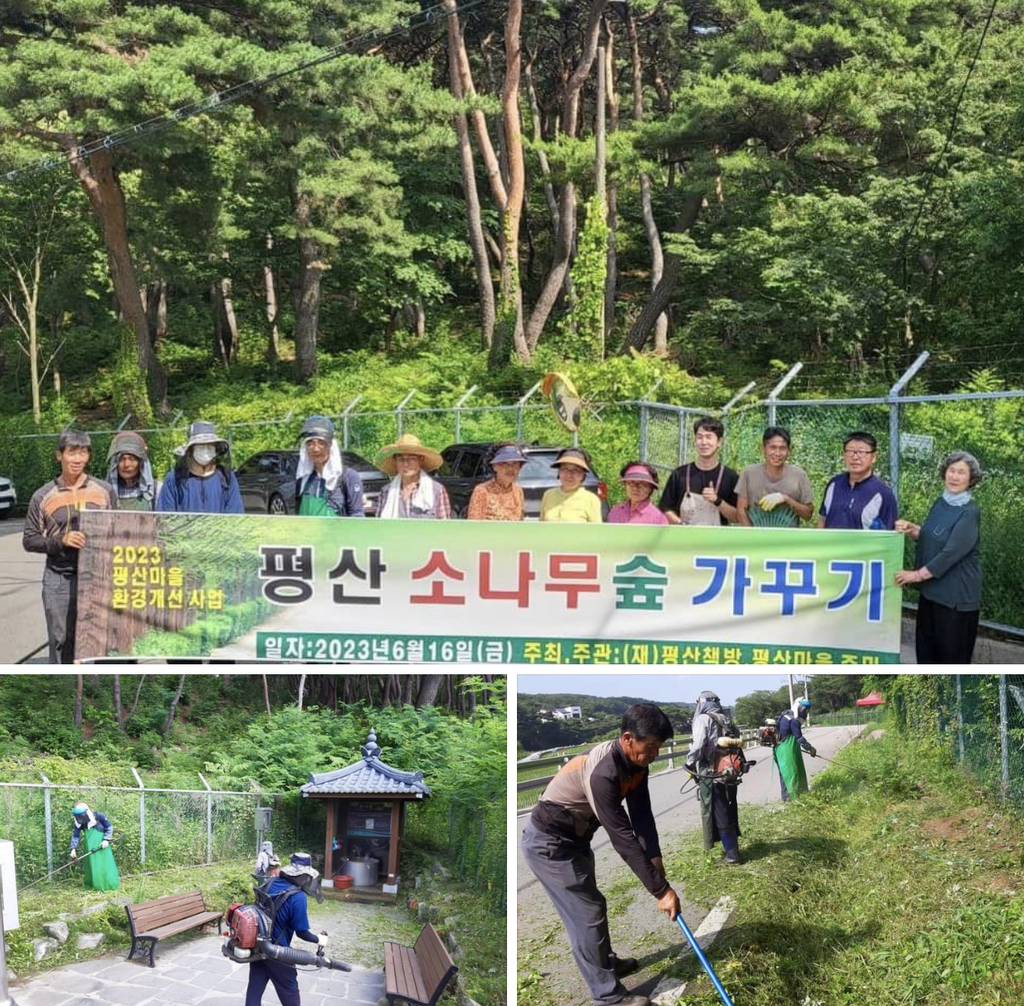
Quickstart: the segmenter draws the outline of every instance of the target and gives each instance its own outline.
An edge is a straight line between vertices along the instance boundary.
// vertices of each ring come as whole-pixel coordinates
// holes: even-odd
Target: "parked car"
[[[17,496],[15,487],[12,479],[0,476],[0,519],[5,518],[13,512],[17,502]]]
[[[247,513],[284,515],[295,513],[295,481],[299,455],[298,449],[278,451],[266,451],[255,454],[236,470],[244,507]],[[341,451],[343,465],[355,470],[362,481],[364,497],[364,509],[366,516],[376,516],[378,499],[382,488],[390,481],[389,477],[359,455],[350,451]]]
[[[466,514],[471,494],[475,486],[493,477],[493,472],[487,461],[496,445],[492,443],[463,443],[450,445],[442,451],[444,463],[435,476],[447,489],[454,514],[463,518]],[[558,470],[551,465],[563,448],[535,445],[524,445],[523,450],[528,459],[519,476],[519,483],[524,491],[526,519],[539,519],[543,492],[559,486]],[[588,473],[584,481],[585,488],[596,493],[602,501],[602,516],[607,518],[607,485],[594,473]]]

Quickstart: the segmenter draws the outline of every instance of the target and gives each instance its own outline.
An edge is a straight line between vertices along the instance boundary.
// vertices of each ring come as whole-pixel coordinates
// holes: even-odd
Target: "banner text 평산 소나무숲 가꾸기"
[[[114,656],[203,657],[305,661],[678,664],[711,663],[896,663],[899,659],[901,590],[892,584],[903,558],[903,538],[896,533],[823,530],[352,519],[92,511],[81,515],[88,543],[80,558],[77,660]]]

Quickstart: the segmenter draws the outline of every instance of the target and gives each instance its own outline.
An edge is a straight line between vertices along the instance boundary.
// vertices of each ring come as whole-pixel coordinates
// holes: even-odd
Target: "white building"
[[[577,706],[568,706],[552,710],[553,717],[558,720],[577,719],[582,719],[582,714],[581,707]]]

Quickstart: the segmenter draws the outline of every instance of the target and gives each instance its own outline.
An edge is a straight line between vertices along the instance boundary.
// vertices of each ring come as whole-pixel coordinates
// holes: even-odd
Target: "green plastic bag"
[[[113,854],[112,848],[101,849],[103,839],[103,831],[98,828],[87,828],[84,833],[86,852],[93,853],[83,860],[84,878],[84,886],[89,889],[104,891],[118,890],[121,885],[119,872]]]

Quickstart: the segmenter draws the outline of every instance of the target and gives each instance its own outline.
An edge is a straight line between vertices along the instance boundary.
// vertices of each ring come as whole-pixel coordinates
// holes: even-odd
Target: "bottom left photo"
[[[0,1003],[21,1006],[80,1006],[87,1003],[198,1006],[334,1006],[399,1002],[504,1006],[506,999],[506,680],[498,675],[72,674],[0,674]]]

